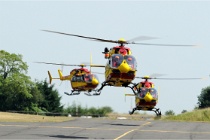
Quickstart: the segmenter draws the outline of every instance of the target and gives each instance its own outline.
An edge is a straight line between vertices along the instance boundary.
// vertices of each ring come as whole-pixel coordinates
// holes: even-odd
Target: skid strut
[[[159,108],[154,108],[150,110],[148,110],[146,111],[151,111],[155,112],[157,116],[161,116],[161,112]],[[137,110],[141,110],[143,109],[139,108],[136,107],[131,110],[133,111],[129,111],[130,116],[131,115]]]

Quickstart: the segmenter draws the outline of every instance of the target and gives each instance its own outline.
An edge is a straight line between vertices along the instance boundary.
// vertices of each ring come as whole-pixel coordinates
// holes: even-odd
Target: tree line
[[[61,100],[61,96],[59,96],[59,92],[55,89],[54,90],[54,85],[50,85],[45,79],[41,81],[36,81],[38,80],[33,81],[27,74],[28,67],[27,63],[22,61],[22,55],[18,54],[10,53],[0,49],[0,111],[14,111],[35,112],[40,113],[40,112],[63,113],[70,113],[74,114],[76,112],[74,103],[66,108],[62,105]],[[88,109],[88,108],[84,109],[80,106],[76,108],[80,110],[80,115],[82,110],[84,114],[88,114],[92,113],[96,114],[101,113],[101,114],[113,112],[110,107],[103,107],[99,109],[95,109],[96,113],[93,108]]]

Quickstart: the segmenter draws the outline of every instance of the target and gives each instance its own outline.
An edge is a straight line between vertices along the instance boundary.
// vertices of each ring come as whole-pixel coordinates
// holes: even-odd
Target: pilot
[[[86,82],[87,80],[89,83],[90,79],[90,78],[88,74],[86,74],[84,78]]]
[[[119,64],[119,56],[115,56],[112,61],[112,65],[113,67],[117,67]]]
[[[128,62],[128,63],[132,69],[134,69],[134,65],[131,57],[129,57],[127,58]]]
[[[92,79],[90,75],[89,74],[85,74],[84,78],[86,82],[91,82]]]

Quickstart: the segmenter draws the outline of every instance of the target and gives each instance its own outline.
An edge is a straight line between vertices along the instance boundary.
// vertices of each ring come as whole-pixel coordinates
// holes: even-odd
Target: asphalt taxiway
[[[28,123],[0,122],[0,139],[116,139],[114,140],[123,139],[210,139],[210,123],[198,122],[178,122],[147,120],[116,120],[97,118],[98,119],[91,118],[93,119],[81,118],[76,118],[70,121],[59,123]]]

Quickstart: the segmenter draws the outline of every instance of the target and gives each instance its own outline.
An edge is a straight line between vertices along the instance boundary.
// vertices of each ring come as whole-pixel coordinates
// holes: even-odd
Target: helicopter
[[[54,33],[82,38],[88,39],[96,41],[112,43],[116,43],[120,45],[111,48],[110,50],[106,47],[102,53],[104,54],[105,59],[108,59],[108,61],[105,68],[105,81],[101,83],[101,87],[96,91],[100,94],[102,89],[106,86],[124,87],[128,87],[132,89],[133,90],[135,84],[131,82],[135,79],[137,68],[137,62],[134,56],[132,56],[132,53],[130,48],[125,46],[125,44],[149,45],[164,46],[180,46],[191,47],[196,45],[181,45],[165,44],[161,44],[141,43],[137,43],[132,41],[135,40],[145,40],[154,39],[154,37],[143,36],[137,37],[128,41],[127,41],[123,38],[118,39],[120,40],[110,40],[92,37],[85,36],[60,32],[47,30],[42,30],[42,31]]]
[[[125,96],[135,96],[135,101],[136,107],[133,108],[132,111],[129,111],[130,116],[131,115],[137,110],[151,111],[155,112],[157,116],[161,116],[161,112],[160,109],[155,107],[158,101],[158,93],[156,89],[154,88],[154,84],[151,82],[147,80],[149,79],[153,79],[148,76],[143,76],[145,77],[140,77],[138,78],[145,79],[145,81],[141,82],[137,84],[136,83],[135,90],[135,94],[125,94]]]
[[[72,93],[64,92],[65,94],[70,96],[73,95],[78,95],[82,92],[84,92],[84,94],[88,96],[96,95],[100,94],[96,91],[96,87],[98,86],[99,82],[99,80],[96,74],[92,73],[91,71],[84,67],[88,66],[93,67],[91,66],[98,67],[105,67],[102,65],[88,65],[80,64],[82,65],[66,64],[55,63],[41,62],[35,62],[37,63],[50,64],[54,65],[71,66],[77,66],[81,68],[76,68],[70,71],[70,74],[64,77],[61,71],[62,70],[58,70],[59,78],[53,78],[50,72],[51,71],[48,71],[49,81],[51,85],[53,79],[58,79],[62,81],[66,80],[70,81],[72,89],[71,92]],[[92,94],[91,93],[91,92],[96,92]]]
[[[105,86],[126,87],[133,89],[134,83],[132,83],[136,75],[137,67],[137,63],[135,57],[134,57],[131,55],[126,55],[124,56],[120,54],[113,54],[108,60],[108,61],[105,67],[105,81],[101,83],[101,87],[96,91],[100,92]]]
[[[149,79],[155,79],[172,80],[189,80],[204,79],[202,78],[160,78],[148,76],[143,76],[145,77],[135,77],[137,78],[144,79],[144,81],[142,81],[136,84],[135,87],[135,94],[125,94],[125,96],[135,96],[135,104],[136,106],[131,110],[133,111],[129,111],[129,114],[132,115],[136,110],[151,111],[155,112],[156,116],[161,116],[161,112],[160,108],[156,108],[156,106],[158,102],[158,92],[156,88],[154,87],[154,83],[149,81]]]

